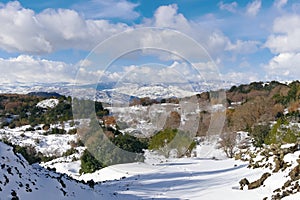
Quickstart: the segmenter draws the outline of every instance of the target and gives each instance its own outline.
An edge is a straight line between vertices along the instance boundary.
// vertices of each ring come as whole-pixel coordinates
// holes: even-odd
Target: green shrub
[[[86,149],[83,153],[80,159],[81,163],[81,168],[79,172],[80,174],[87,173],[92,173],[96,171],[97,170],[101,169],[103,167],[99,161]]]
[[[297,138],[300,137],[298,127],[293,127],[289,126],[289,123],[287,119],[285,118],[281,118],[277,120],[276,124],[274,124],[272,128],[269,132],[265,139],[265,143],[269,145],[270,144],[276,144],[289,143],[293,143],[297,142]]]
[[[157,150],[167,157],[172,156],[169,154],[173,151],[176,151],[177,155],[177,157],[181,157],[185,155],[190,155],[191,151],[195,148],[196,144],[196,143],[193,139],[193,137],[189,135],[189,133],[181,131],[179,131],[176,129],[166,129],[161,131],[160,131],[150,139],[148,148],[151,150]]]
[[[36,151],[33,146],[22,147],[17,145],[13,145],[13,149],[15,153],[19,153],[27,160],[30,165],[34,163],[38,163],[41,162],[41,158],[38,155]]]
[[[77,133],[77,129],[75,127],[74,129],[70,129],[67,134],[73,135]]]
[[[149,143],[149,149],[152,149],[157,150],[165,146],[171,141],[172,141],[174,137],[175,137],[178,132],[178,130],[176,129],[166,129],[162,131],[160,131],[152,137]]]
[[[65,157],[72,155],[76,153],[78,153],[78,149],[77,151],[75,148],[72,148],[68,149],[65,153],[64,151],[63,156],[67,156]]]
[[[146,149],[147,149],[148,143],[146,139],[140,139],[135,137],[128,134],[124,134],[124,135],[121,134],[119,135],[113,139],[112,140],[113,143],[118,147],[126,151],[127,151],[135,153],[143,153],[143,150]]]
[[[254,143],[254,146],[258,147],[262,147],[262,146],[265,142],[265,140],[268,135],[270,131],[270,126],[268,125],[256,125],[256,127],[255,125],[251,131],[251,135],[254,140],[253,145]]]

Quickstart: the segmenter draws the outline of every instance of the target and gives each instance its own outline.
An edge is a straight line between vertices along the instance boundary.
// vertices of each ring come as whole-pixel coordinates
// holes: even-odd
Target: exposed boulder
[[[289,174],[290,177],[292,181],[295,181],[300,179],[300,165],[298,165],[292,169]]]
[[[271,174],[267,172],[268,173],[264,173],[261,177],[261,178],[255,181],[248,184],[248,188],[249,190],[258,188],[258,187],[262,186],[265,180],[270,176],[271,176]]]
[[[249,180],[248,182],[247,178],[242,178],[244,179],[241,179],[239,183],[240,185],[240,190],[243,190],[244,186],[249,185]]]

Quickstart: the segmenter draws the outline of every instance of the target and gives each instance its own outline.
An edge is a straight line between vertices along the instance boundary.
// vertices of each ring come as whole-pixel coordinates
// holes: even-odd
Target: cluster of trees
[[[29,124],[34,127],[38,124],[46,124],[57,123],[69,120],[73,119],[72,118],[71,97],[59,96],[59,104],[55,107],[51,109],[47,109],[41,108],[36,106],[38,102],[44,100],[45,98],[35,96],[25,95],[0,95],[0,114],[2,118],[6,118],[8,113],[11,116],[16,116],[10,121],[4,121],[1,126],[8,126],[11,128]]]
[[[167,103],[171,103],[178,104],[179,103],[179,99],[174,97],[175,98],[170,98],[156,99],[152,99],[148,97],[139,98],[135,97],[130,100],[130,106],[140,105],[145,106],[149,106],[155,104]]]
[[[152,137],[151,137],[149,142],[149,146],[148,146],[150,150],[157,150],[161,152],[167,157],[173,156],[177,157],[181,157],[185,155],[190,155],[192,151],[195,147],[196,143],[191,136],[187,133],[177,129],[170,129],[168,128],[161,131],[160,131]]]
[[[294,122],[300,122],[300,115],[299,111],[300,105],[300,81],[295,81],[289,84],[285,84],[274,81],[267,84],[260,82],[256,82],[233,87],[227,91],[227,103],[230,108],[226,112],[226,117],[225,126],[222,133],[219,144],[229,158],[234,155],[234,149],[236,145],[236,132],[241,130],[249,132],[253,140],[253,144],[258,147],[262,147],[264,144],[285,143],[294,143],[300,140],[300,132],[299,127],[290,125]],[[211,114],[209,113],[200,113],[200,123],[199,128],[205,129],[209,123],[209,120],[203,120]],[[276,123],[271,125],[270,121],[275,121]],[[233,102],[238,102],[240,103],[233,104]]]
[[[300,131],[298,126],[292,125],[290,123],[289,117],[283,116],[276,121],[276,123],[270,126],[270,124],[265,124],[255,125],[252,130],[251,132],[251,136],[253,137],[255,146],[260,147],[264,144],[270,145],[271,144],[295,143],[299,141],[300,137]]]
[[[93,157],[101,163],[101,166],[107,166],[115,164],[135,162],[138,161],[143,161],[143,150],[147,148],[148,144],[147,139],[137,138],[128,134],[124,134],[117,130],[110,127],[104,127],[104,125],[100,125],[98,121],[92,120],[89,126],[82,129],[79,132],[80,137],[89,152],[92,152]]]
[[[79,131],[79,133],[83,142],[87,148],[87,152],[85,152],[81,159],[81,173],[90,173],[103,167],[115,164],[143,161],[145,156],[143,154],[145,149],[160,151],[167,157],[173,156],[180,157],[191,154],[192,149],[196,146],[196,143],[190,135],[177,129],[173,129],[167,128],[160,131],[151,138],[138,138],[126,133],[124,134],[118,130],[110,127],[105,127],[96,121],[91,121],[89,126],[83,131]],[[175,150],[176,155],[173,154]]]
[[[148,144],[146,140],[137,138],[127,134],[121,134],[115,137],[110,140],[104,138],[100,141],[98,140],[92,144],[88,144],[86,149],[82,155],[80,159],[81,161],[81,165],[80,174],[85,173],[91,173],[106,166],[117,164],[134,162],[139,161],[143,161],[144,158],[142,154],[144,149],[147,149]]]

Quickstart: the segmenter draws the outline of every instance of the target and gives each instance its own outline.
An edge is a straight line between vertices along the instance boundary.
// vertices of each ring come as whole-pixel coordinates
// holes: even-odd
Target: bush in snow
[[[81,168],[79,172],[80,174],[87,173],[92,173],[96,171],[97,170],[101,169],[103,167],[99,161],[86,149],[83,153],[80,159],[81,163]]]
[[[185,132],[175,129],[166,129],[161,131],[160,131],[150,139],[148,148],[151,150],[156,150],[163,154],[163,155],[167,157],[174,156],[174,152],[177,152],[177,156],[175,156],[175,157],[190,156],[190,154],[195,147],[196,143],[189,134],[189,133]]]

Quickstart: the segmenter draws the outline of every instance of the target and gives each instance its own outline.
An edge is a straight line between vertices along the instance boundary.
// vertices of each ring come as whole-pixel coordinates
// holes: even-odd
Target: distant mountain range
[[[166,84],[162,83],[156,84],[132,84],[120,85],[116,82],[101,83],[97,84],[79,85],[75,85],[71,83],[64,82],[50,83],[26,83],[17,82],[13,83],[4,83],[0,84],[0,93],[10,93],[27,94],[46,97],[62,95],[69,96],[74,96],[82,98],[95,99],[98,101],[110,103],[127,102],[133,98],[149,97],[153,99],[157,99],[177,97],[180,98],[193,95],[200,92],[224,88],[229,88],[235,83],[221,82],[201,82],[179,83],[170,83]]]

